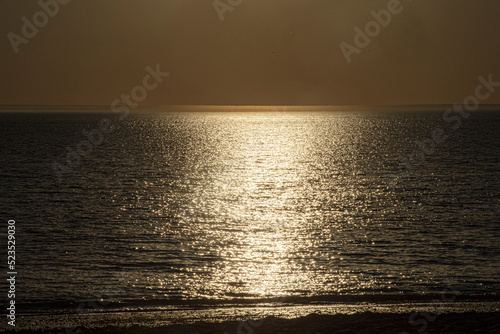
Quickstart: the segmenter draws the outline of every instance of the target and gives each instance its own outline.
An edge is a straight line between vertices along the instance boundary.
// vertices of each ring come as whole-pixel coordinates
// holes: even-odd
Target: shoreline
[[[124,323],[120,325],[108,325],[100,327],[93,327],[79,326],[54,329],[22,330],[16,332],[30,334],[89,333],[104,334],[127,333],[157,334],[164,333],[180,334],[191,333],[201,334],[205,333],[216,334],[248,333],[277,334],[283,333],[294,334],[357,333],[397,333],[401,334],[426,333],[468,334],[473,333],[500,333],[500,312],[478,313],[478,312],[435,314],[429,313],[404,313],[400,314],[363,312],[352,315],[339,314],[335,315],[310,314],[306,316],[292,319],[284,319],[271,316],[263,317],[258,320],[213,322],[197,322],[190,324],[159,325],[153,322],[148,326]]]
[[[411,318],[427,321],[425,315],[437,315],[434,322],[442,316],[450,327],[450,319],[461,320],[463,315],[475,319],[471,314],[478,315],[487,324],[492,326],[499,323],[500,315],[500,301],[467,301],[439,303],[435,302],[413,302],[403,303],[339,303],[300,305],[269,305],[264,304],[240,307],[221,307],[164,309],[110,310],[105,309],[58,312],[20,313],[16,320],[16,330],[22,333],[61,333],[74,332],[75,328],[81,329],[83,333],[112,333],[124,332],[127,327],[132,332],[155,333],[159,332],[204,333],[199,328],[206,328],[208,333],[236,333],[238,326],[253,319],[266,319],[260,329],[264,334],[268,329],[278,333],[276,326],[294,329],[293,323],[300,322],[303,330],[306,322],[318,322],[327,327],[337,323],[340,318],[345,328],[361,323],[377,323],[377,326],[392,326],[391,322],[408,325]],[[380,323],[376,322],[382,318],[387,319]]]

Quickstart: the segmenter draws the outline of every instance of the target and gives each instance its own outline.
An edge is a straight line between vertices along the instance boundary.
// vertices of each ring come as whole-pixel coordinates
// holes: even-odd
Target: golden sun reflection
[[[308,149],[310,145],[303,127],[298,135],[290,125],[285,116],[278,118],[264,114],[251,116],[245,115],[232,116],[241,118],[241,124],[234,133],[229,134],[233,139],[231,149],[222,153],[229,155],[233,164],[214,177],[214,182],[205,186],[217,191],[213,195],[219,199],[238,198],[237,202],[220,203],[219,208],[223,207],[231,233],[220,231],[211,231],[218,237],[226,239],[226,246],[219,251],[222,261],[206,284],[214,285],[227,291],[228,295],[257,297],[286,295],[302,286],[299,282],[313,279],[312,275],[304,278],[304,271],[296,267],[301,266],[300,249],[306,249],[308,245],[302,244],[306,239],[299,235],[305,222],[296,213],[308,190],[307,171],[302,162],[308,160]],[[271,124],[267,121],[277,120],[279,124]],[[229,286],[225,290],[222,285]]]

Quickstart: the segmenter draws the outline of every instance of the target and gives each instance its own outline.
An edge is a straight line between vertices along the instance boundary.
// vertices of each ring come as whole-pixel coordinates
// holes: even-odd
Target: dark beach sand
[[[53,331],[21,331],[20,333],[135,333],[153,334],[168,333],[199,333],[230,334],[235,333],[256,334],[260,333],[272,334],[286,333],[290,334],[357,333],[466,333],[500,333],[500,312],[479,313],[475,312],[438,314],[432,321],[425,321],[423,316],[415,316],[413,325],[408,322],[412,314],[392,314],[366,312],[352,315],[323,315],[313,314],[295,319],[282,319],[274,317],[267,317],[261,321],[249,322],[230,321],[219,323],[209,323],[197,322],[192,324],[151,327],[134,325],[130,327],[110,326],[97,329],[88,329],[82,328]]]

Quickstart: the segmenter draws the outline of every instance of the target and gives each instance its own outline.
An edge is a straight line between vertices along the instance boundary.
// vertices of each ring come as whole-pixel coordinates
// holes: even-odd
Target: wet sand
[[[187,333],[254,334],[263,333],[313,334],[336,333],[395,333],[399,334],[426,333],[500,333],[500,302],[490,299],[481,301],[462,301],[443,303],[415,301],[406,303],[377,303],[363,302],[359,303],[303,305],[264,305],[249,307],[225,307],[152,309],[118,310],[82,310],[78,313],[66,311],[53,311],[26,313],[19,316],[16,320],[17,333],[61,334],[66,333],[105,333],[109,334],[126,333],[158,334],[163,333]]]

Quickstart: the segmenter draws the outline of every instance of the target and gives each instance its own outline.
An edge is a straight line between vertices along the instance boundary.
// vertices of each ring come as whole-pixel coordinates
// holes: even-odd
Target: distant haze
[[[386,9],[389,1],[365,0],[246,0],[225,13],[222,22],[211,0],[119,0],[70,1],[59,8],[59,12],[15,53],[7,36],[10,31],[22,37],[22,16],[33,22],[33,15],[41,8],[36,0],[5,0],[0,2],[0,79],[0,104],[43,105],[108,105],[123,93],[129,93],[134,86],[141,85],[148,66],[160,64],[161,70],[171,73],[158,87],[150,91],[142,105],[194,105],[198,104],[231,105],[348,105],[439,104],[462,103],[465,97],[474,93],[480,75],[493,74],[493,78],[500,82],[500,45],[498,41],[500,30],[500,0],[433,0],[401,1],[402,13],[393,16],[389,25],[381,29],[380,33],[348,63],[339,46],[343,41],[354,46],[355,26],[362,28],[373,18],[370,12]],[[500,89],[484,103],[500,105]]]

